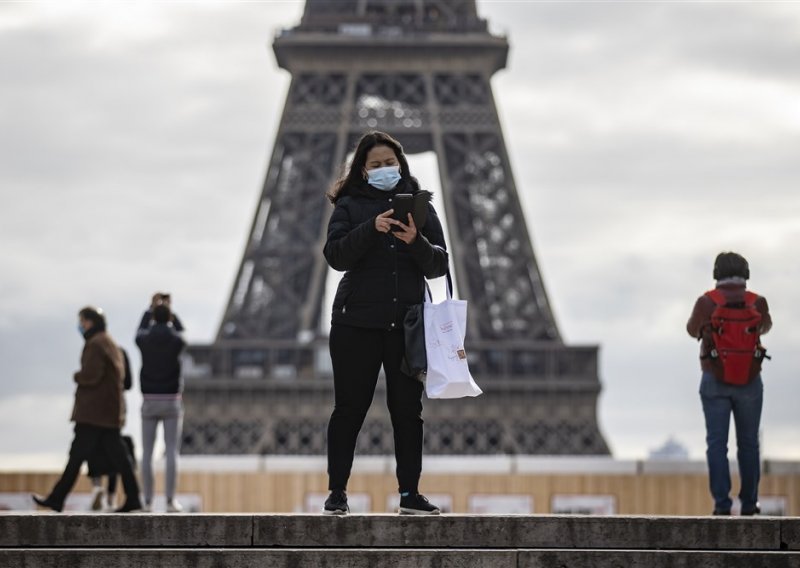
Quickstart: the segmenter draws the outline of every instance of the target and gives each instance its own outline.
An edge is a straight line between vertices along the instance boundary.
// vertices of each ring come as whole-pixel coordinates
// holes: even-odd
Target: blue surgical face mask
[[[390,191],[395,188],[401,178],[400,169],[400,165],[377,168],[367,171],[368,183],[375,188],[382,191]]]
[[[85,332],[85,331],[83,327],[79,322],[76,326],[78,331],[82,336]]]

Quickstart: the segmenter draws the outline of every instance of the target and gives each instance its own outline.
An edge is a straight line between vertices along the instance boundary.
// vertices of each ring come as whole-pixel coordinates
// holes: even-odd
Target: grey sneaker
[[[420,515],[440,515],[440,509],[429,502],[427,498],[422,495],[417,493],[418,494],[410,494],[406,496],[401,496],[399,511],[400,514]]]
[[[347,499],[346,492],[342,490],[333,490],[325,502],[323,512],[326,515],[346,515],[349,511],[349,507],[347,503]]]

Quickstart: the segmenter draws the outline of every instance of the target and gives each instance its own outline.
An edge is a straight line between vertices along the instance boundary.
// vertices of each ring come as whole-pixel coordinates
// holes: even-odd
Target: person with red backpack
[[[728,437],[731,414],[733,415],[737,441],[737,456],[741,486],[739,495],[742,515],[759,514],[758,493],[760,470],[759,429],[763,402],[763,385],[761,377],[761,363],[768,357],[759,337],[770,330],[772,322],[766,298],[745,289],[750,275],[748,261],[735,252],[722,252],[716,257],[713,274],[717,286],[697,299],[687,325],[688,334],[700,341],[700,359],[702,374],[700,392],[705,420],[710,492],[714,500],[713,515],[730,515],[732,506],[730,495],[731,482],[728,458]]]

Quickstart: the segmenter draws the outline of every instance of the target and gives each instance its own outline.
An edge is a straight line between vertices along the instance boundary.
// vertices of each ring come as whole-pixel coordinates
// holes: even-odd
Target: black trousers
[[[392,423],[397,467],[396,472],[400,492],[417,493],[421,472],[423,437],[422,402],[423,383],[399,371],[404,351],[404,336],[402,330],[390,331],[333,325],[330,332],[330,350],[333,368],[335,404],[328,426],[328,469],[330,490],[345,489],[351,472],[358,435],[373,398],[381,366],[383,366],[386,379],[387,403]]]
[[[92,425],[76,423],[74,429],[75,435],[71,447],[68,462],[61,477],[54,487],[47,500],[54,504],[63,505],[67,496],[72,489],[79,474],[81,465],[97,452],[103,452],[111,463],[114,469],[121,475],[127,502],[135,503],[139,501],[139,487],[133,469],[133,465],[124,445],[119,429],[101,427]]]

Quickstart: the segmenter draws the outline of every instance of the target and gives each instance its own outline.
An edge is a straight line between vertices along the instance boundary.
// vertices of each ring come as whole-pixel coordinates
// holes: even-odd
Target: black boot
[[[35,494],[30,495],[36,504],[42,507],[48,508],[56,512],[62,512],[63,508],[63,504],[58,504],[54,502],[48,498],[44,498]]]
[[[141,511],[142,507],[140,500],[138,498],[132,499],[128,498],[121,507],[118,508],[113,512],[118,513],[125,513]]]

